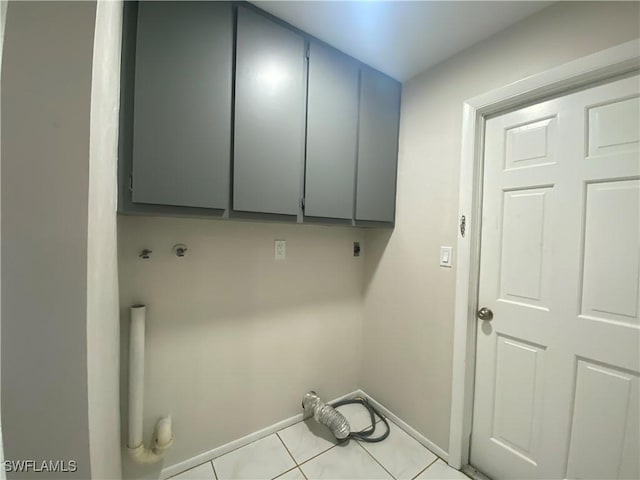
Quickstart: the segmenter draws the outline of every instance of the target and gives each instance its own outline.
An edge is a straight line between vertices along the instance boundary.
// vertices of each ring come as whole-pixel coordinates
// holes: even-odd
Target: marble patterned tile
[[[376,443],[369,443],[361,442],[362,446],[397,479],[411,479],[425,468],[436,460],[438,457],[414,439],[392,422],[389,420],[390,430],[390,436],[383,441]],[[379,428],[384,429],[384,425],[379,423]]]
[[[277,477],[273,480],[306,480],[300,469],[296,467],[296,468],[292,469]]]
[[[207,462],[203,464],[188,470],[179,474],[175,476],[171,477],[171,480],[215,480],[214,471],[211,462]]]
[[[307,479],[312,480],[319,480],[323,479],[330,480],[365,480],[388,479],[392,478],[356,441],[349,441],[340,444],[303,464],[300,467]]]
[[[248,480],[271,479],[287,471],[296,466],[294,462],[277,435],[273,434],[213,460],[214,465],[218,480]]]
[[[418,476],[417,475],[416,480],[425,480],[429,479],[434,480],[468,480],[469,478],[461,472],[450,467],[442,460],[438,459],[437,461]]]
[[[298,464],[302,463],[310,458],[327,450],[337,443],[330,430],[325,426],[318,423],[312,419],[308,419],[291,426],[278,432],[278,434],[287,448]]]

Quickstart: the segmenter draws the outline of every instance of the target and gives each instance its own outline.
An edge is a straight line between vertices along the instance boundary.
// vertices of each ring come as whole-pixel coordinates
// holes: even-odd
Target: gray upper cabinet
[[[311,41],[309,54],[306,162],[305,187],[305,215],[309,216],[342,219],[351,219],[353,215],[355,184],[355,168],[357,151],[358,121],[359,65],[352,59],[331,48]]]
[[[401,87],[398,82],[249,5],[236,2],[196,1],[144,1],[124,3],[119,152],[119,213],[269,218],[284,221],[392,225],[395,218],[396,174]]]
[[[226,209],[229,202],[229,184],[232,90],[233,35],[233,17],[232,4],[225,2],[156,2],[144,1],[139,3],[136,40],[132,162],[133,184],[132,201],[149,204]]]
[[[401,87],[398,82],[368,67],[362,67],[361,74],[359,139],[357,169],[356,220],[387,222],[393,222],[395,214],[396,170],[398,150],[398,137]]]
[[[235,97],[234,159],[233,174],[233,210],[292,215],[298,214],[300,206],[305,136],[306,59],[305,38],[247,8],[238,7],[237,22]]]

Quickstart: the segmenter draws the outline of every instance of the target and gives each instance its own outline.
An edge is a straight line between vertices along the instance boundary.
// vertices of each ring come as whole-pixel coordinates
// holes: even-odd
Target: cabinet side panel
[[[398,82],[366,67],[361,71],[360,113],[359,132],[357,192],[356,197],[356,220],[364,220],[390,222],[394,222],[395,202],[396,171],[398,148],[398,136],[400,109],[400,97],[401,87]]]

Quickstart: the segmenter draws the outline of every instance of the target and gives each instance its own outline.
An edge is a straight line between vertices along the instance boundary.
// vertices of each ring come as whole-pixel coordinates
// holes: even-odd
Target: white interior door
[[[640,120],[639,80],[637,76],[601,85],[492,118],[486,121],[479,303],[493,312],[493,320],[478,320],[474,407],[470,459],[471,464],[493,478],[598,478],[640,478],[639,408],[640,332],[639,312]]]

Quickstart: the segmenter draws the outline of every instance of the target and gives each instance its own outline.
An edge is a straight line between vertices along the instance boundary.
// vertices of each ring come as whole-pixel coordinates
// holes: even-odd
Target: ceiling
[[[519,1],[378,1],[308,1],[252,1],[255,5],[348,54],[401,81],[405,81],[435,64],[496,33],[551,4],[553,2]]]

